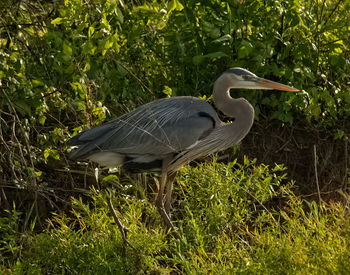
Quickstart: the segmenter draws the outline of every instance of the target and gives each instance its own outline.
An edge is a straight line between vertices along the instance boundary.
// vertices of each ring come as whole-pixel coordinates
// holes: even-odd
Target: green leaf
[[[69,56],[72,56],[73,51],[71,47],[65,42],[63,44],[63,53]]]
[[[84,101],[79,101],[75,102],[75,104],[78,110],[85,110],[86,109],[86,105]]]
[[[36,171],[35,174],[35,178],[40,178],[38,177],[42,176],[42,171]]]
[[[41,125],[44,125],[47,117],[45,115],[41,115],[39,118],[39,120],[38,120]]]
[[[86,41],[86,42],[82,44],[82,50],[84,54],[89,54],[94,55],[97,47],[91,42],[93,41]]]
[[[45,149],[44,152],[44,158],[47,159],[48,157],[52,157],[57,160],[61,159],[60,158],[58,151],[54,149],[52,149],[48,148],[50,149]]]
[[[335,139],[343,139],[345,136],[345,132],[342,130],[337,129],[337,133],[336,131],[334,138],[335,136]]]
[[[103,182],[106,182],[114,180],[118,180],[118,176],[114,174],[109,174],[111,175],[106,176],[103,178],[102,179]]]
[[[88,38],[91,38],[94,33],[95,29],[93,26],[90,26],[88,30]]]
[[[229,34],[227,34],[218,38],[213,41],[215,43],[230,42],[233,40],[232,36]]]
[[[62,23],[64,19],[59,17],[54,19],[51,21],[51,24],[56,25],[58,25]]]
[[[168,7],[168,11],[169,13],[173,11],[174,10],[180,11],[185,7],[177,0],[171,0],[169,3]]]
[[[107,39],[103,42],[102,46],[103,50],[102,51],[102,55],[105,55],[108,50],[109,49],[113,46],[114,42],[114,41],[111,40],[113,39]]]
[[[73,90],[77,91],[81,99],[85,99],[86,95],[86,91],[85,86],[84,87],[81,83],[77,82],[74,82],[70,83],[70,84],[73,89]]]
[[[142,5],[134,7],[133,8],[134,11],[141,11],[150,12],[154,13],[155,11],[155,9],[151,6],[149,6],[145,4],[143,5]]]
[[[214,60],[212,59],[217,59],[223,57],[228,57],[226,56],[228,55],[223,52],[214,52],[206,55],[202,55],[194,56],[192,60],[195,65],[197,65],[203,62],[204,60],[209,59]]]
[[[39,80],[33,79],[32,82],[34,86],[44,86],[44,83],[43,82]]]
[[[91,68],[91,67],[90,63],[86,63],[83,69],[83,72],[86,72],[90,70]]]
[[[252,52],[254,48],[253,44],[250,42],[246,41],[242,41],[239,48],[238,49],[238,58],[241,59],[248,57]]]
[[[115,14],[119,22],[123,24],[124,22],[124,18],[123,14],[119,8],[116,8],[115,10]]]
[[[166,86],[165,85],[162,91],[163,93],[169,96],[173,95],[172,94],[172,89],[170,87]]]

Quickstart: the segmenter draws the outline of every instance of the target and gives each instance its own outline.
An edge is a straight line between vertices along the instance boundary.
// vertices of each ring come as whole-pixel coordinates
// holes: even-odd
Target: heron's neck
[[[229,80],[224,78],[228,77],[225,75],[223,75],[217,79],[214,85],[213,97],[215,106],[222,112],[227,116],[235,118],[235,124],[240,124],[241,127],[246,127],[248,132],[253,123],[254,119],[254,109],[250,103],[246,99],[242,98],[235,99],[230,96],[230,86],[225,83],[229,83]]]

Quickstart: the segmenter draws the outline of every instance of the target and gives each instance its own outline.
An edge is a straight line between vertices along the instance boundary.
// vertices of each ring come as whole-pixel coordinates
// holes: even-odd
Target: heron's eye
[[[242,75],[242,78],[245,80],[250,80],[253,78],[249,75]]]

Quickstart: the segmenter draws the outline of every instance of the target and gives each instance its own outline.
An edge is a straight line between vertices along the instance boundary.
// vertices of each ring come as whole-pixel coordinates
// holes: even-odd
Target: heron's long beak
[[[294,92],[300,91],[299,90],[293,87],[276,82],[268,80],[263,78],[257,78],[253,80],[256,86],[256,89],[269,89]]]

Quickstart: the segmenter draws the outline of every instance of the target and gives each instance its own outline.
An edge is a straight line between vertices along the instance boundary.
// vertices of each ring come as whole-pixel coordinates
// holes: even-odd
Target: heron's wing
[[[80,133],[70,141],[70,145],[79,147],[71,153],[71,158],[76,159],[85,158],[97,152],[113,152],[131,157],[154,156],[154,159],[164,156],[170,153],[180,152],[196,143],[202,138],[210,133],[216,124],[220,122],[214,109],[206,101],[191,97],[177,97],[158,100],[144,105],[129,113],[115,119],[109,122]]]

